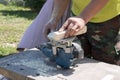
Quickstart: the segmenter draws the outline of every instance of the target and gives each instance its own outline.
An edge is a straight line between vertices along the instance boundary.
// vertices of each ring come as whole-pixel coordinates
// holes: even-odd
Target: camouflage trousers
[[[94,59],[110,63],[115,64],[116,64],[118,63],[116,62],[120,60],[120,55],[118,51],[118,50],[115,49],[115,45],[119,40],[120,42],[120,36],[119,32],[120,26],[120,15],[118,16],[117,16],[110,20],[104,22],[98,23],[88,23],[87,26],[88,29],[86,34],[80,35],[78,37],[81,41],[83,49],[84,49],[85,55],[87,57],[94,58]]]

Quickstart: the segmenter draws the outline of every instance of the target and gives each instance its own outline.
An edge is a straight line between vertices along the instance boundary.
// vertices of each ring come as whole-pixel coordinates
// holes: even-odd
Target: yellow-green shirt
[[[106,4],[108,5],[104,5],[106,6],[89,21],[91,22],[93,22],[97,23],[106,21],[120,14],[120,0],[108,0],[110,1]],[[80,15],[80,14],[82,11],[87,5],[91,0],[73,0],[72,8],[72,12],[76,15]]]

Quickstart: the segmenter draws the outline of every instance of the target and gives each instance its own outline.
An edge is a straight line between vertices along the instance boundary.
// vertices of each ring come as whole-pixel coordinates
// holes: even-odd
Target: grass
[[[0,5],[0,56],[5,56],[11,54],[16,53],[16,48],[23,34],[26,29],[31,23],[36,16],[37,14],[37,12],[32,11],[28,8],[20,7],[12,5],[6,5],[8,6],[1,4]]]

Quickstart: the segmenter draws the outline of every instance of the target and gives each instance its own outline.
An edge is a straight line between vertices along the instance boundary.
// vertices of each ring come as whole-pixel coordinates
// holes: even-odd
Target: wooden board
[[[1,74],[13,80],[120,80],[120,66],[113,65],[98,61],[91,59],[86,58],[82,60],[79,61],[78,65],[79,66],[68,70],[65,70],[57,69],[54,64],[47,61],[46,62],[46,57],[43,55],[41,51],[37,50],[29,50],[24,52],[23,52],[19,54],[16,54],[5,57],[0,59],[0,74]]]

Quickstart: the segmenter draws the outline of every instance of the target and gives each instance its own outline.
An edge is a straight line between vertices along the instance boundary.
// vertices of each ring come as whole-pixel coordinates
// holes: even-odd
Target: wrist
[[[83,16],[79,16],[79,18],[80,18],[83,23],[84,21],[84,24],[87,24],[89,20],[85,17]]]

